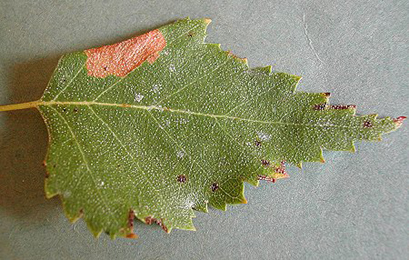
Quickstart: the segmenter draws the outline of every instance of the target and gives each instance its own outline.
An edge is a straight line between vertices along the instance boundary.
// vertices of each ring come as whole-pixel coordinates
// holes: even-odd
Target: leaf
[[[273,181],[287,176],[284,163],[301,166],[302,162],[325,162],[321,150],[355,151],[354,142],[360,140],[379,141],[381,134],[397,130],[405,117],[377,119],[377,115],[355,116],[355,105],[329,105],[329,93],[307,93],[294,91],[301,77],[272,71],[271,67],[249,69],[246,60],[221,50],[219,44],[204,44],[205,31],[210,19],[195,20],[186,19],[114,45],[69,54],[62,57],[41,100],[27,104],[23,108],[35,106],[40,110],[49,131],[49,148],[46,160],[47,174],[45,188],[48,199],[60,194],[67,217],[73,222],[82,216],[96,237],[103,231],[112,237],[121,236],[134,237],[132,219],[136,218],[148,224],[157,223],[168,233],[174,228],[194,230],[192,219],[195,215],[193,209],[206,212],[208,205],[226,211],[226,204],[247,203],[244,194],[244,181],[257,186],[259,179]]]

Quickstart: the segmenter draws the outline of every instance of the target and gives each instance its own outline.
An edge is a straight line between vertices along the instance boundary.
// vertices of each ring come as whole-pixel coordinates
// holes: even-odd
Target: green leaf
[[[195,215],[193,209],[206,212],[208,205],[225,211],[227,204],[247,203],[244,194],[244,181],[256,185],[260,179],[273,181],[287,176],[284,163],[301,166],[301,162],[324,162],[322,150],[355,151],[354,142],[359,140],[378,141],[383,133],[391,132],[400,126],[405,117],[378,119],[376,115],[355,116],[355,106],[329,106],[329,93],[307,93],[294,91],[301,77],[284,73],[272,72],[271,67],[249,69],[246,60],[221,50],[219,44],[204,44],[208,19],[195,20],[185,19],[115,45],[69,54],[62,57],[42,98],[36,104],[46,122],[49,133],[49,149],[46,161],[48,175],[45,186],[47,198],[60,195],[67,216],[72,222],[82,216],[96,237],[103,231],[114,237],[118,235],[133,237],[133,217],[149,224],[156,223],[169,233],[174,228],[194,230],[192,219]]]

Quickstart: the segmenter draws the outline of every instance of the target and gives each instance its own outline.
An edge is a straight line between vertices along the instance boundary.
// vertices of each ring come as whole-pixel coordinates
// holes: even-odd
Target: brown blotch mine
[[[182,175],[177,176],[177,181],[181,183],[185,183],[187,180],[186,176],[182,174]]]
[[[88,71],[88,75],[100,78],[104,78],[111,74],[122,78],[139,66],[147,59],[149,63],[153,63],[159,56],[159,52],[166,46],[166,40],[160,31],[157,29],[147,33],[130,39],[116,44],[90,49],[85,51],[87,56],[86,67]]]
[[[365,128],[369,128],[373,126],[372,122],[368,120],[366,120],[363,125]]]
[[[218,182],[217,184],[216,182],[212,184],[211,187],[212,192],[216,192],[214,191],[218,190],[219,187]]]
[[[155,223],[157,224],[166,232],[168,232],[168,228],[163,224],[163,219],[161,219],[159,220],[150,216],[149,216],[145,218],[145,223],[149,225],[153,224],[151,223]]]

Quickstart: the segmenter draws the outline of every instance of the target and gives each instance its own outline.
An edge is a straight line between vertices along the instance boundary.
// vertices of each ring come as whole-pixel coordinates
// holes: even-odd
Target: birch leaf
[[[185,19],[120,43],[65,55],[61,59],[42,98],[33,104],[40,110],[49,131],[49,149],[46,159],[47,175],[45,188],[47,197],[60,196],[67,216],[73,222],[82,216],[96,237],[103,231],[113,237],[120,236],[135,237],[132,219],[136,218],[148,224],[157,223],[168,233],[172,228],[195,230],[192,221],[194,210],[206,212],[209,205],[225,211],[227,204],[247,203],[244,194],[244,181],[257,186],[260,179],[271,181],[286,177],[285,164],[301,166],[301,162],[325,162],[321,150],[354,151],[354,142],[362,140],[375,141],[380,140],[381,134],[393,131],[401,125],[404,117],[378,119],[376,115],[356,116],[354,105],[329,105],[329,93],[308,93],[294,91],[301,77],[283,73],[273,72],[270,66],[262,68],[249,68],[246,59],[241,59],[221,49],[218,44],[203,43],[209,19],[193,20]]]

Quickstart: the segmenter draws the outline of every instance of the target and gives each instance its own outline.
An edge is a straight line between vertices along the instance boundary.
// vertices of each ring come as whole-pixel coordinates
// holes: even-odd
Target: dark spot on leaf
[[[66,111],[67,110],[65,106],[64,108],[61,109],[63,110],[61,111],[66,112]]]
[[[177,181],[181,183],[185,183],[187,179],[185,175],[180,175],[178,176],[177,177]]]
[[[369,128],[373,126],[372,122],[370,120],[366,120],[363,125],[365,128]]]
[[[76,107],[72,110],[75,112],[78,112],[79,109]]]
[[[43,159],[42,166],[46,167],[47,165],[46,161],[44,160]]]
[[[219,187],[218,183],[214,183],[211,185],[211,189],[214,193]]]
[[[255,146],[260,147],[262,145],[261,141],[256,140],[255,142]]]
[[[277,181],[275,180],[277,179],[273,178],[263,175],[259,175],[258,178],[258,180],[262,180],[274,183]]]
[[[281,161],[280,165],[279,167],[275,167],[275,171],[282,174],[287,174],[285,168],[285,161]]]
[[[355,110],[356,106],[354,105],[331,105],[330,108],[333,109],[339,110],[346,109],[354,108]]]
[[[119,164],[116,166],[119,168],[122,166]]]
[[[151,223],[155,223],[158,224],[165,232],[169,232],[168,231],[167,227],[163,224],[163,219],[161,219],[159,220],[150,216],[149,216],[145,218],[145,223],[149,225],[153,224]]]
[[[133,210],[131,210],[129,211],[128,222],[128,226],[129,228],[133,228],[134,224],[134,222],[135,214]]]
[[[327,104],[323,103],[325,104],[318,104],[314,105],[313,109],[316,110],[324,110],[326,108]]]
[[[188,35],[189,37],[193,37],[194,36],[194,32],[193,31],[189,31]]]
[[[53,168],[56,168],[57,165],[55,164],[54,163]]]
[[[261,160],[262,165],[266,167],[268,167],[270,164],[270,162],[266,160],[262,159],[264,160]]]

